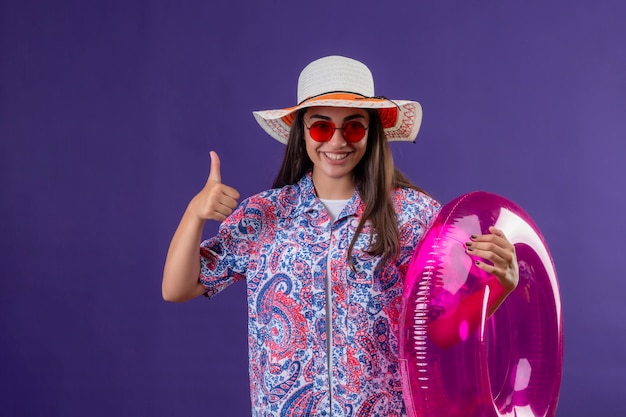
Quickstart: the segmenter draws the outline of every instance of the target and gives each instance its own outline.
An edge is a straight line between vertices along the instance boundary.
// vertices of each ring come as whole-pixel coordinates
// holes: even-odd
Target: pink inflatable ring
[[[535,224],[519,206],[500,196],[484,192],[473,192],[461,196],[444,206],[415,251],[406,276],[400,320],[399,350],[404,398],[409,416],[414,417],[551,417],[555,415],[561,383],[563,354],[562,313],[557,277],[552,259],[542,236]],[[490,225],[500,229],[515,247],[519,268],[519,284],[490,318],[486,316],[491,302],[502,290],[496,278],[477,268],[464,248],[471,235],[486,234]]]

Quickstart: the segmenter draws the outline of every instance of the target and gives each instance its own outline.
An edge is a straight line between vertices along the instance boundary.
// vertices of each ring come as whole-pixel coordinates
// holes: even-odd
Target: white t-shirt
[[[335,221],[343,209],[347,204],[350,200],[349,199],[343,200],[338,200],[320,199],[326,208],[331,218],[331,222]]]

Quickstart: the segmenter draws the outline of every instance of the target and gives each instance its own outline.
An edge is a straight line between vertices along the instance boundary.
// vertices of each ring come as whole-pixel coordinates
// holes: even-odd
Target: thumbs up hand
[[[202,190],[194,197],[190,203],[190,208],[198,218],[205,220],[212,220],[223,221],[237,206],[240,196],[239,192],[235,189],[226,185],[221,182],[220,159],[216,152],[212,151],[210,153],[211,163],[210,172],[206,183]]]

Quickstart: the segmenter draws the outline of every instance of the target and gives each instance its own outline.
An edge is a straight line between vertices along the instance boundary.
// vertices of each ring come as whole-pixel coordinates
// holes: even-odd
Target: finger
[[[499,245],[506,245],[508,241],[503,231],[492,226],[489,229],[489,233],[481,235],[472,235],[471,240],[475,242],[493,242]]]
[[[215,211],[211,217],[208,217],[213,220],[220,221],[220,222],[226,219],[229,216],[220,213]]]
[[[515,255],[515,248],[506,238],[502,232],[494,228],[495,233],[491,234],[472,237],[470,242],[466,243],[468,253],[474,256],[480,257],[493,263],[494,264],[509,264]]]
[[[227,195],[223,195],[219,200],[218,202],[218,206],[222,206],[231,211],[232,211],[237,207],[238,203],[237,199],[231,197]]]
[[[209,219],[220,220],[220,221],[224,219],[232,213],[235,207],[230,207],[232,204],[232,200],[225,202],[224,198],[220,198],[209,203],[205,210],[205,217]]]
[[[233,209],[232,209],[227,206],[223,205],[217,205],[213,211],[218,219],[222,220],[229,216],[233,211]]]
[[[493,226],[490,226],[488,230],[489,230],[489,232],[495,235],[499,236],[504,237],[504,232],[501,230]]]
[[[223,185],[222,189],[222,193],[226,196],[231,198],[231,199],[235,200],[235,206],[237,203],[237,201],[240,197],[240,193],[235,189],[231,187],[224,185]]]
[[[507,255],[500,254],[492,250],[485,250],[474,247],[467,247],[467,253],[472,256],[479,259],[487,262],[493,265],[506,265],[507,261],[505,257]]]
[[[216,182],[221,183],[220,161],[219,157],[215,151],[211,151],[210,153],[211,163],[210,167],[210,171],[208,179]]]
[[[207,206],[208,210],[227,216],[231,214],[237,206],[238,204],[239,193],[234,189],[223,184],[212,184],[210,190],[207,195]]]
[[[500,258],[506,260],[511,257],[514,252],[514,247],[504,240],[500,242],[497,241],[469,242],[465,244],[469,252],[471,252],[477,256],[481,256],[491,260],[491,254]]]
[[[489,263],[482,261],[478,260],[473,263],[480,269],[481,269],[489,274],[494,276],[500,280],[500,279],[504,279],[505,273],[503,270],[499,269],[496,265],[492,265]]]
[[[476,235],[471,236],[471,241],[466,243],[468,247],[472,247],[476,249],[480,249],[489,251],[493,251],[497,253],[502,257],[506,257],[507,252],[514,252],[514,246],[509,242],[504,234],[501,230],[492,227],[489,229],[491,234],[480,235],[476,236]]]

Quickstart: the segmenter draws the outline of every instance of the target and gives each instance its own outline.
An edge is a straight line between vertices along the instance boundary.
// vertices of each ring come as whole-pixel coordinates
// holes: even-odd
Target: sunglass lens
[[[331,123],[326,121],[318,121],[313,123],[309,130],[310,130],[310,134],[313,139],[319,142],[324,142],[329,140],[333,135],[335,130],[335,126]]]
[[[357,142],[364,138],[366,130],[365,126],[360,123],[361,122],[356,121],[352,121],[345,124],[342,129],[344,138],[350,142]]]

